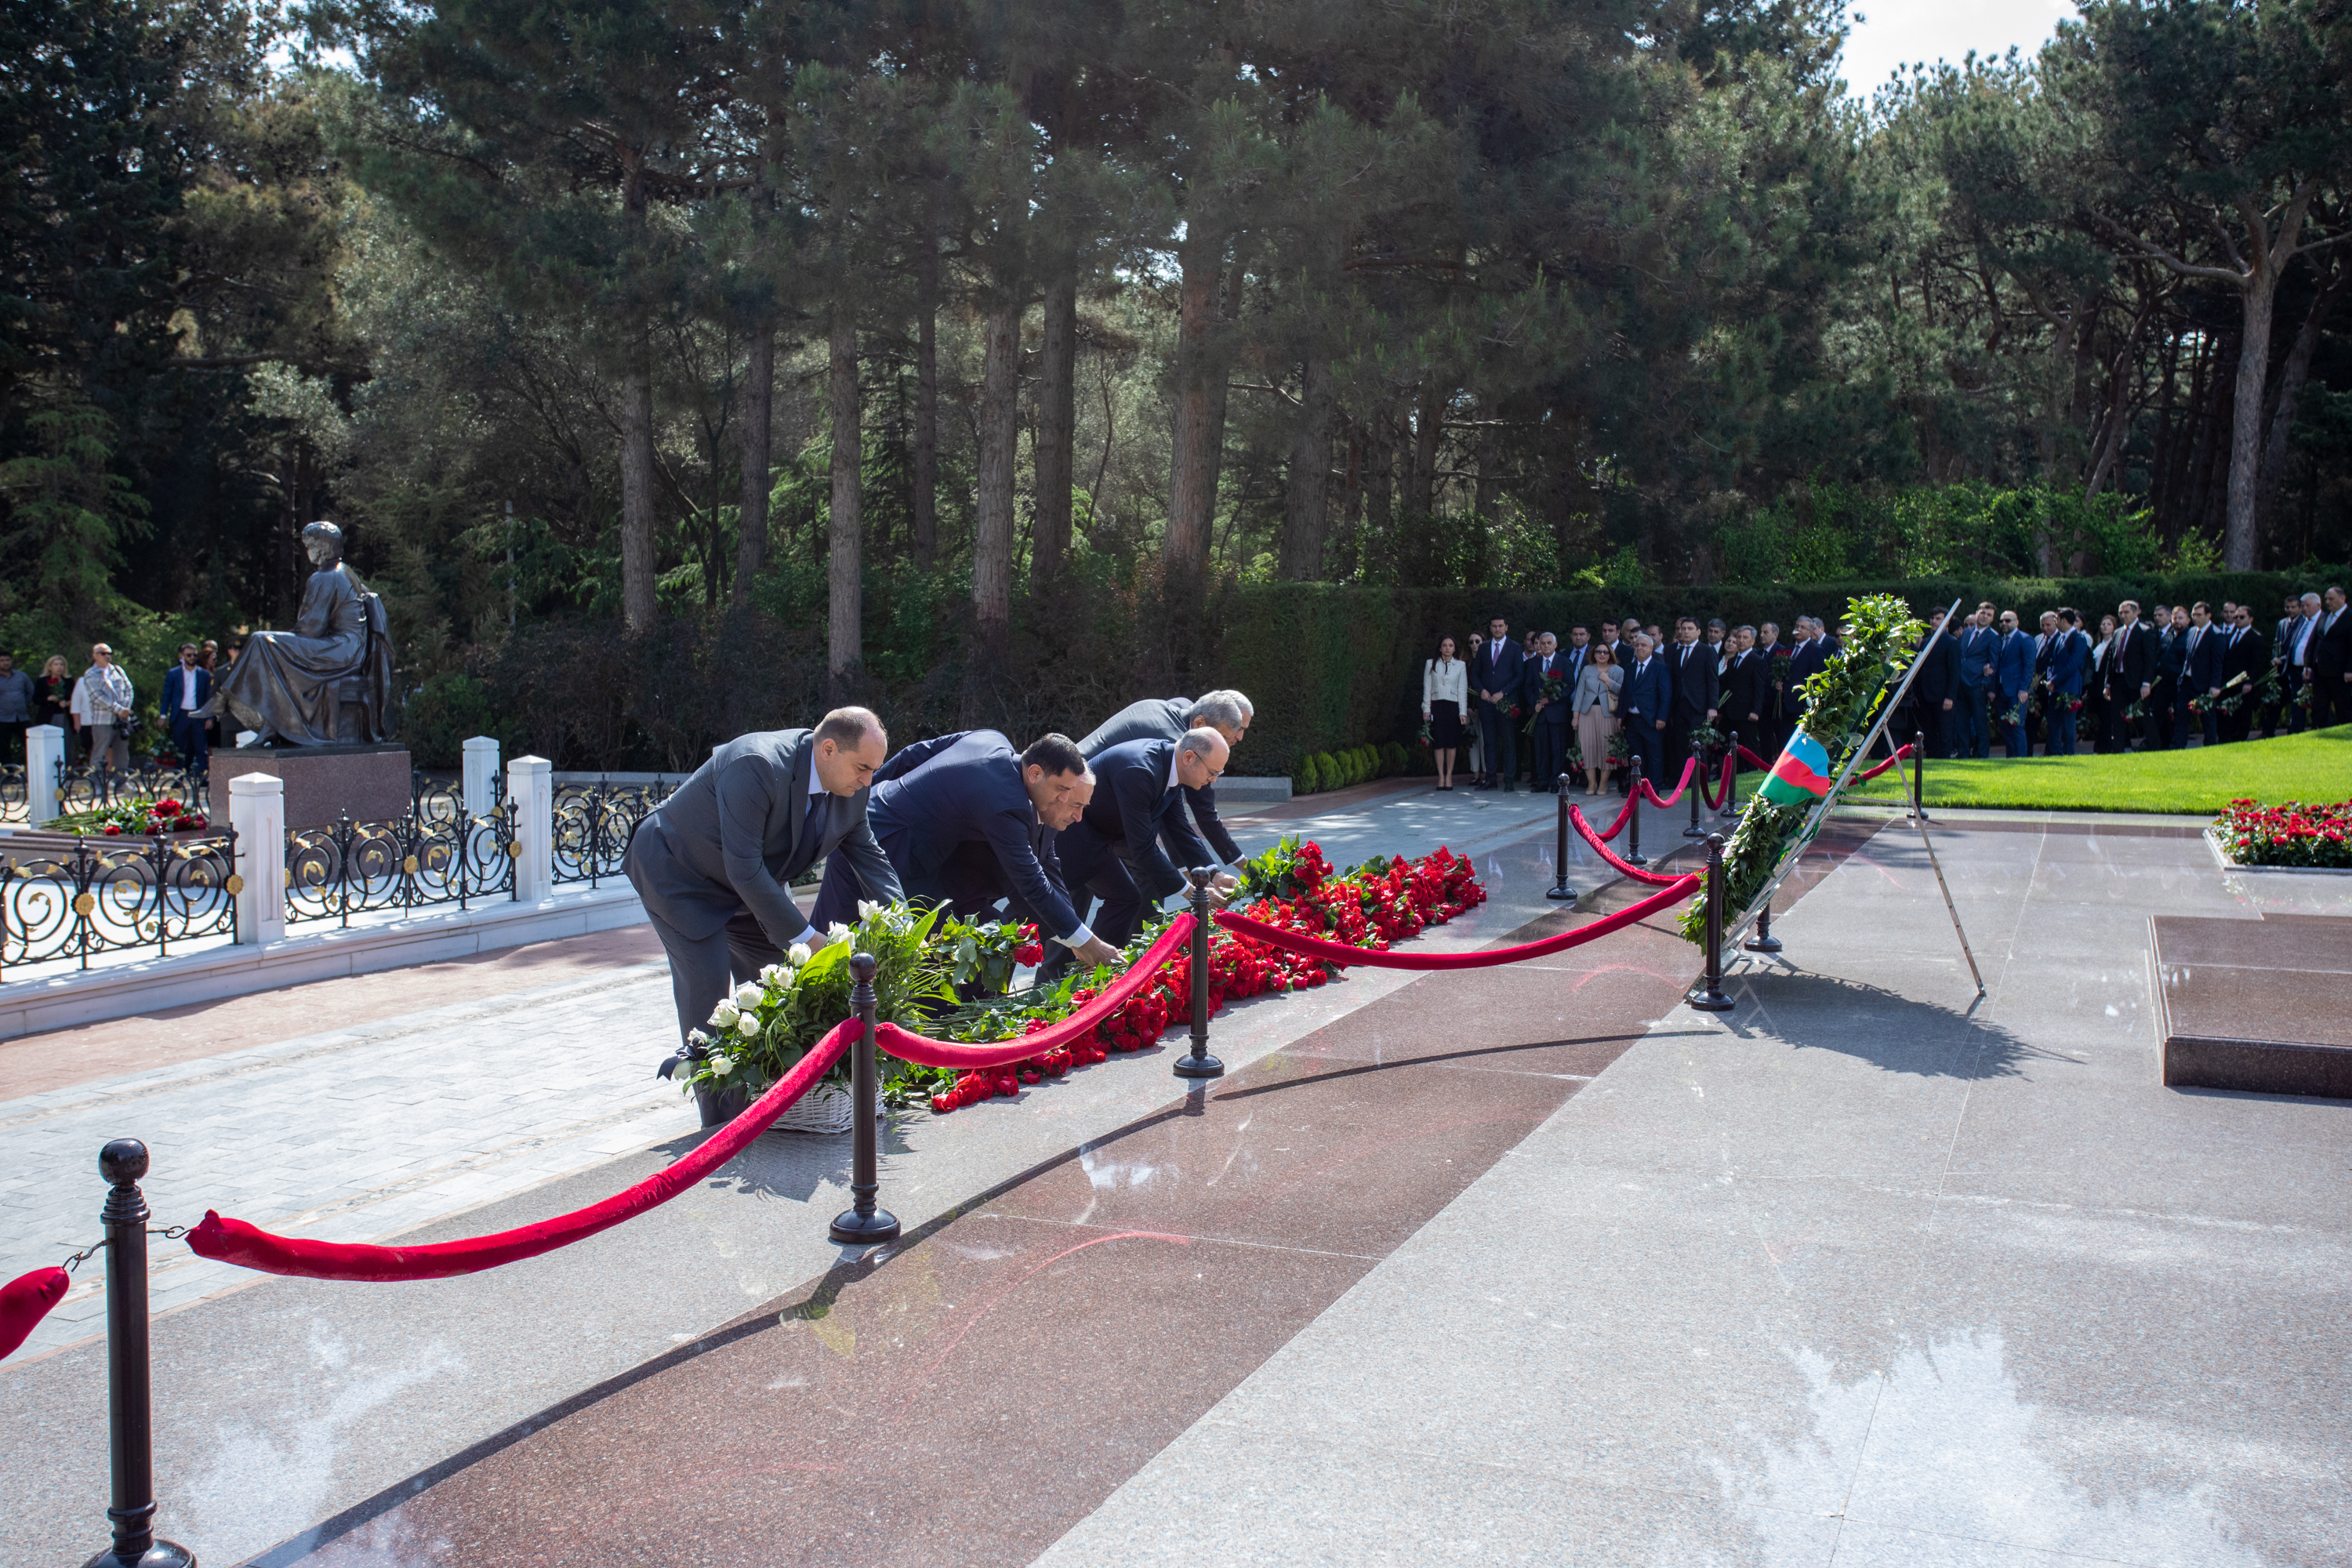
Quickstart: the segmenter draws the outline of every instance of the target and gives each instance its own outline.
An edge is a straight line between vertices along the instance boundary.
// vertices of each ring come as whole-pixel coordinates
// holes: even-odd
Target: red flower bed
[[[2326,868],[2352,868],[2352,801],[2310,805],[2292,802],[2277,807],[2263,807],[2250,800],[2239,800],[2213,825],[2230,858],[2242,865]]]
[[[1470,861],[1443,847],[1419,859],[1377,858],[1342,874],[1333,871],[1317,844],[1284,845],[1255,863],[1270,894],[1236,906],[1236,911],[1267,923],[1378,952],[1458,915],[1487,898]],[[1189,953],[1168,960],[1121,1010],[1071,1047],[1008,1067],[959,1074],[951,1087],[930,1097],[931,1110],[942,1113],[1068,1073],[1069,1069],[1153,1046],[1170,1027],[1189,1026],[1192,973]],[[1211,940],[1208,1000],[1213,1016],[1233,1000],[1327,984],[1335,968],[1215,928]],[[1070,994],[1070,1010],[1093,998],[1094,990],[1080,987]],[[1031,1035],[1050,1027],[1054,1020],[1037,1016],[1024,1026]]]

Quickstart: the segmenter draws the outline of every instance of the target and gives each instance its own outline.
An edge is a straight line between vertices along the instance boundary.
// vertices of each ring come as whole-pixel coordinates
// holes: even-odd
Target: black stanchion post
[[[1684,838],[1696,840],[1706,837],[1706,830],[1700,826],[1700,815],[1702,801],[1706,792],[1707,763],[1708,760],[1706,748],[1702,746],[1694,752],[1696,764],[1685,787],[1689,795],[1690,815],[1689,824],[1683,834]]]
[[[1924,806],[1924,762],[1926,752],[1924,730],[1916,730],[1914,740],[1913,815],[1916,820],[1924,822],[1929,819]]]
[[[151,1213],[138,1184],[150,1168],[149,1150],[138,1140],[121,1139],[108,1142],[100,1153],[100,1172],[112,1184],[101,1215],[106,1232],[108,1339],[112,1504],[108,1510],[113,1545],[92,1557],[85,1568],[194,1568],[195,1557],[182,1546],[155,1537],[147,1271],[147,1224]]]
[[[1547,893],[1547,899],[1558,901],[1574,901],[1579,896],[1568,882],[1568,861],[1570,838],[1570,776],[1564,773],[1558,776],[1557,844],[1556,852],[1556,883]]]
[[[1708,858],[1706,878],[1706,971],[1701,992],[1690,1001],[1695,1009],[1712,1012],[1730,1011],[1735,1004],[1721,989],[1722,966],[1721,960],[1724,864],[1722,855],[1725,840],[1721,835],[1711,834],[1707,837]]]
[[[1722,811],[1737,816],[1738,810],[1737,792],[1739,765],[1740,745],[1739,732],[1735,728],[1728,732],[1729,737]]]
[[[1209,1053],[1210,890],[1214,873],[1207,868],[1191,868],[1184,872],[1191,889],[1190,899],[1194,923],[1190,942],[1191,994],[1192,1013],[1189,1053],[1173,1062],[1173,1074],[1185,1079],[1208,1079],[1221,1077],[1225,1070],[1223,1062]]]
[[[1769,898],[1760,910],[1754,934],[1742,944],[1747,951],[1762,952],[1777,952],[1783,950],[1783,942],[1770,933],[1771,909]]]
[[[1643,866],[1648,863],[1641,852],[1641,791],[1644,779],[1638,770],[1632,775],[1632,785],[1628,792],[1631,815],[1629,826],[1630,839],[1627,853],[1622,857],[1627,863],[1635,866]]]
[[[878,1187],[877,1133],[878,1079],[876,1053],[877,1004],[873,983],[879,963],[870,953],[854,953],[849,964],[855,981],[851,1001],[861,1026],[853,1061],[853,1208],[839,1215],[830,1226],[830,1239],[843,1245],[873,1245],[898,1239],[901,1230],[898,1218],[877,1205]]]

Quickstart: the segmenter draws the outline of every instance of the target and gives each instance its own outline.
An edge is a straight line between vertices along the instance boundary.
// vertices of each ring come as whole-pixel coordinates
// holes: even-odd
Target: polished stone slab
[[[2352,1099],[2352,917],[2264,915],[2253,921],[2166,915],[2150,918],[2163,1009],[2163,1082],[2173,1087]]]

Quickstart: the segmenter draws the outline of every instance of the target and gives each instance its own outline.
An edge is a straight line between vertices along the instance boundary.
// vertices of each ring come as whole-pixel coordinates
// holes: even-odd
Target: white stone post
[[[499,807],[499,743],[494,737],[476,736],[462,742],[462,807],[467,817],[478,819],[489,816]]]
[[[237,894],[237,941],[240,945],[257,945],[282,941],[285,936],[285,820],[283,780],[256,772],[229,779],[231,825],[236,835],[236,874],[242,879]]]
[[[508,787],[516,812],[515,899],[522,903],[547,900],[552,891],[553,784],[551,762],[542,757],[528,755],[514,759],[508,764]]]
[[[60,815],[58,798],[60,775],[66,754],[65,731],[56,724],[34,725],[26,732],[28,826],[38,828]]]

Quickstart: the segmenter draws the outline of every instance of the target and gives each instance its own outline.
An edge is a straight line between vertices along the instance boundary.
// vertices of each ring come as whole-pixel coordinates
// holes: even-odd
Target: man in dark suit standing
[[[1675,643],[1666,656],[1672,691],[1665,738],[1664,771],[1666,779],[1678,779],[1692,752],[1689,736],[1694,729],[1713,723],[1719,710],[1718,657],[1713,647],[1700,641],[1699,629],[1694,617],[1680,617],[1675,624]]]
[[[2269,643],[2272,668],[2278,676],[2279,700],[2265,706],[2261,721],[2266,739],[2294,730],[2297,721],[2294,699],[2300,678],[2300,667],[2293,656],[2302,618],[2301,597],[2289,593],[2284,603],[2284,613],[2275,625]]]
[[[2208,693],[2218,703],[2236,699],[2237,711],[2219,714],[2219,739],[2222,743],[2248,740],[2256,717],[2257,705],[2250,689],[2271,666],[2271,651],[2267,637],[2252,625],[2252,611],[2243,604],[2237,606],[2222,651],[2219,684]],[[2244,678],[2233,689],[2231,683],[2241,675]]]
[[[2189,609],[2189,627],[2185,641],[2179,696],[2175,707],[2174,748],[2186,747],[2192,725],[2209,746],[2219,742],[2218,717],[2213,704],[2221,679],[2221,657],[2229,628],[2214,625],[2208,604],[2200,600]],[[2193,715],[2189,710],[2193,699],[2201,711]]]
[[[1620,700],[1622,731],[1632,752],[1634,767],[1626,773],[1625,793],[1632,795],[1633,775],[1645,778],[1654,786],[1662,782],[1664,741],[1672,699],[1672,682],[1664,659],[1658,657],[1647,634],[1636,634],[1632,640],[1633,652],[1625,668]]]
[[[1789,681],[1787,717],[1791,723],[1805,711],[1807,705],[1802,691],[1804,682],[1825,667],[1831,644],[1820,617],[1800,616],[1797,622],[1797,641],[1792,650]]]
[[[165,674],[161,704],[170,737],[185,761],[191,777],[201,779],[208,771],[208,724],[195,714],[211,697],[211,676],[199,663],[200,651],[194,643],[184,643],[179,649],[179,662]]]
[[[1076,743],[1088,762],[1115,746],[1140,739],[1175,740],[1189,730],[1204,727],[1216,731],[1232,748],[1241,742],[1254,716],[1254,707],[1240,690],[1212,690],[1196,699],[1144,700],[1129,705]],[[1195,828],[1224,866],[1238,866],[1244,856],[1217,813],[1213,787],[1183,792]]]
[[[2146,750],[2169,749],[2185,742],[2179,716],[2187,702],[2184,687],[2190,622],[2187,606],[2173,606],[2161,623],[2154,626],[2156,647],[2155,678],[2147,705]]]
[[[1957,635],[1959,689],[1953,712],[1956,721],[1956,755],[1985,759],[1990,754],[1987,707],[1995,679],[1998,640],[1992,630],[1995,607],[1987,601],[1964,621]]]
[[[1995,656],[1995,676],[1990,695],[1996,717],[2003,726],[2004,749],[2009,758],[2027,758],[2032,756],[2032,742],[2027,716],[2036,651],[2033,638],[2021,630],[2015,611],[2001,613]]]
[[[2116,752],[2129,751],[2130,724],[2124,715],[2133,702],[2144,703],[2152,692],[2157,666],[2155,638],[2150,629],[2139,621],[2137,601],[2125,600],[2118,606],[2118,625],[2105,667],[2105,689],[2108,700],[2105,722],[2107,749]]]
[[[1914,729],[1925,733],[1931,758],[1950,758],[1961,731],[1953,716],[1960,689],[1958,639],[1945,629],[1945,612],[1938,610],[1930,616],[1918,657],[1919,669],[1910,687],[1915,710]]]
[[[2352,722],[2352,614],[2347,614],[2347,594],[2341,586],[2330,586],[2326,592],[2318,626],[2307,645],[2307,677],[2313,688],[2312,727],[2316,728]]]
[[[1198,729],[1174,740],[1140,740],[1116,746],[1094,759],[1095,793],[1078,820],[1057,836],[1055,847],[1083,919],[1091,897],[1102,898],[1102,909],[1089,922],[1095,933],[1114,948],[1123,946],[1138,929],[1144,910],[1186,886],[1176,866],[1208,868],[1216,862],[1185,821],[1181,791],[1212,785],[1228,760],[1229,747],[1213,730]],[[1238,879],[1221,870],[1215,881],[1229,889]]]
[[[1730,631],[1724,646],[1728,650],[1720,676],[1719,711],[1727,731],[1736,731],[1740,744],[1770,761],[1765,712],[1770,692],[1769,665],[1758,647],[1756,628],[1743,625]]]
[[[1537,653],[1525,663],[1521,702],[1533,718],[1533,789],[1538,793],[1558,793],[1558,778],[1564,767],[1570,711],[1569,699],[1572,697],[1574,678],[1553,634],[1544,633],[1538,639]],[[1546,700],[1544,690],[1547,679],[1563,682],[1558,700]]]
[[[624,865],[668,955],[681,1036],[701,1026],[733,984],[751,979],[812,929],[788,893],[789,884],[824,856],[845,861],[866,900],[886,903],[904,897],[897,874],[872,835],[866,817],[868,788],[887,752],[887,736],[876,714],[852,706],[829,712],[816,728],[751,733],[722,744],[688,781],[642,821],[629,843]]]
[[[1760,699],[1759,729],[1756,739],[1743,742],[1766,759],[1774,759],[1781,744],[1781,731],[1788,706],[1786,679],[1777,668],[1780,660],[1790,656],[1790,649],[1780,641],[1778,624],[1768,621],[1760,625],[1754,652]]]
[[[2074,705],[2080,699],[2089,665],[2088,637],[2080,628],[2080,614],[2069,606],[2058,611],[2059,626],[2047,648],[2046,674],[2049,682],[2051,704],[2045,755],[2070,756],[2075,753],[2077,743],[2077,714]]]
[[[1507,618],[1497,616],[1490,619],[1487,641],[1475,658],[1470,679],[1476,693],[1486,774],[1476,788],[1513,792],[1517,774],[1517,720],[1510,710],[1520,705],[1525,657],[1515,638],[1509,637]]]
[[[1095,938],[1077,914],[1055,852],[1055,835],[1076,821],[1092,794],[1091,774],[1075,742],[1050,733],[1018,753],[998,731],[982,730],[949,734],[904,748],[874,775],[867,813],[868,826],[909,899],[946,904],[960,918],[978,919],[1007,900],[1015,918],[1035,921],[1044,938],[1060,944],[1087,963],[1115,962],[1118,952]],[[857,874],[845,857],[830,860],[811,921],[821,929],[854,921],[859,895]]]

